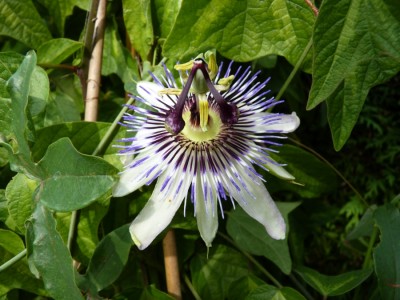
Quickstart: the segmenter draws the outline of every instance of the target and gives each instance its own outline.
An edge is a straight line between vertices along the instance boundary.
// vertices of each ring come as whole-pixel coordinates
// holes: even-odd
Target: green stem
[[[129,99],[126,104],[122,109],[109,128],[93,152],[92,155],[98,155],[105,147],[110,141],[112,137],[114,132],[118,126],[118,123],[124,114],[129,108],[127,106],[132,104],[134,100],[134,98],[129,98]]]
[[[292,281],[298,288],[308,300],[314,300],[314,299],[310,293],[307,290],[297,279],[293,274],[290,274],[289,277]]]
[[[78,216],[78,211],[72,211],[71,216],[69,230],[67,240],[67,248],[71,253],[74,236],[75,229],[77,224]]]
[[[193,296],[196,300],[201,300],[201,298],[193,286],[190,280],[186,274],[184,277],[184,280],[187,286],[191,292]]]
[[[284,83],[282,87],[275,98],[277,100],[279,100],[282,96],[286,90],[290,83],[293,79],[300,67],[302,66],[303,62],[312,46],[313,42],[313,40],[311,37],[303,52],[300,57],[295,66]]]
[[[222,233],[218,232],[218,234],[231,244],[237,248],[240,252],[258,268],[266,277],[270,279],[270,280],[275,286],[279,288],[279,289],[283,287],[278,280],[275,279],[272,274],[267,271],[256,259],[236,245],[233,240],[232,241],[229,237]]]
[[[0,266],[0,272],[1,272],[7,269],[7,268],[11,266],[26,256],[27,250],[28,249],[25,249],[19,253],[15,256]]]

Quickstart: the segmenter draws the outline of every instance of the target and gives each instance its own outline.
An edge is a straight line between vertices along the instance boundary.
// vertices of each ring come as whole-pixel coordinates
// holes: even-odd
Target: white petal
[[[168,176],[167,170],[158,180],[151,197],[148,201],[145,206],[131,224],[129,229],[132,239],[139,249],[142,250],[149,246],[154,239],[169,225],[180,206],[183,200],[187,194],[190,183],[189,176],[184,177],[183,183],[177,194],[175,191],[181,180],[175,180],[172,187],[167,195],[161,192],[162,187],[164,182]],[[182,178],[182,175],[177,177]]]
[[[137,90],[140,96],[147,101],[150,106],[157,107],[167,108],[166,104],[167,105],[171,107],[172,107],[176,104],[168,97],[164,96],[161,95],[160,91],[164,89],[166,89],[165,88],[157,84],[152,82],[140,81],[137,85]],[[173,96],[171,97],[175,97],[177,96]]]
[[[205,201],[203,193],[203,184],[200,179],[200,175],[198,173],[197,177],[196,188],[196,216],[198,228],[201,236],[207,247],[211,247],[211,244],[214,239],[217,232],[218,226],[217,199],[216,192],[216,188],[212,186],[212,198],[208,197],[207,202]]]
[[[286,230],[285,222],[281,214],[261,180],[255,177],[251,177],[247,174],[245,169],[236,162],[234,163],[244,183],[251,194],[242,188],[240,192],[233,188],[230,188],[234,198],[245,211],[248,214],[263,225],[270,236],[275,239],[279,240],[285,238]],[[245,199],[245,203],[242,199]]]
[[[273,175],[281,179],[289,181],[294,181],[295,179],[295,177],[291,174],[283,167],[281,166],[271,158],[267,158],[273,162],[267,162],[265,165],[265,166],[271,173]]]
[[[113,189],[113,197],[121,197],[126,195],[134,191],[142,186],[148,182],[160,170],[163,165],[161,164],[162,158],[158,159],[157,155],[152,155],[152,152],[148,151],[141,153],[134,159],[132,163],[141,159],[147,156],[151,156],[145,161],[136,167],[128,168],[121,173],[120,177]],[[142,176],[145,174],[152,168],[154,168],[148,176]],[[126,159],[129,159],[129,156],[126,156]]]
[[[293,114],[281,114],[279,120],[278,120],[270,124],[266,124],[265,129],[265,130],[270,131],[268,130],[275,131],[279,131],[282,133],[287,133],[292,132],[297,129],[300,124],[300,120],[297,116],[295,112],[291,113]]]

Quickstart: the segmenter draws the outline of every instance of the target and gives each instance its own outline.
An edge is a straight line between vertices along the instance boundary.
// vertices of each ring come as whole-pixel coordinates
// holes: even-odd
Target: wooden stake
[[[164,261],[165,267],[166,281],[168,293],[173,297],[178,300],[182,300],[181,290],[179,269],[177,251],[174,231],[171,228],[166,235],[163,240]]]

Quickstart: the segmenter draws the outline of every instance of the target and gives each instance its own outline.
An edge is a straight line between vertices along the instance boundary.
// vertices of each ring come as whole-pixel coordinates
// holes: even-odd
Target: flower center
[[[187,105],[182,113],[182,117],[185,123],[185,125],[181,133],[189,140],[195,142],[201,142],[208,141],[212,140],[216,138],[220,132],[223,124],[220,117],[219,112],[211,105],[208,111],[208,121],[206,125],[207,129],[208,130],[204,130],[200,121],[201,119],[199,114],[190,109]]]
[[[226,102],[212,81],[217,74],[218,67],[215,62],[215,55],[209,54],[209,62],[210,66],[200,57],[186,64],[181,65],[177,65],[176,69],[181,70],[188,70],[190,67],[190,72],[183,88],[178,98],[175,106],[167,115],[165,121],[166,129],[173,134],[178,134],[185,128],[186,124],[183,115],[184,108],[187,106],[191,93],[196,101],[195,109],[192,109],[193,105],[190,106],[190,115],[191,125],[196,124],[196,132],[198,127],[204,132],[201,138],[208,141],[210,134],[205,133],[209,130],[210,124],[210,117],[208,95],[212,95],[213,99],[213,105],[218,106],[218,122],[229,125],[233,125],[238,121],[239,111],[235,104]],[[231,76],[221,83],[229,84],[233,79]],[[193,119],[198,119],[199,122],[193,122]],[[216,134],[214,129],[211,135]],[[219,124],[216,128],[220,128]]]

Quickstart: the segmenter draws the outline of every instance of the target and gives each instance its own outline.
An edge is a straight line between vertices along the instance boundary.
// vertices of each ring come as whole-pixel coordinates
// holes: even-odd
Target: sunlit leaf
[[[314,16],[310,8],[302,0],[290,0],[266,1],[248,0],[244,1],[218,0],[211,1],[207,0],[195,1],[183,0],[181,8],[173,28],[164,45],[163,52],[165,56],[179,58],[195,56],[202,51],[214,48],[224,56],[237,61],[248,61],[271,54],[283,55],[292,65],[297,62],[311,36],[312,26],[314,22]],[[305,65],[305,69],[310,69],[310,60]]]
[[[58,38],[56,39],[52,39],[44,43],[37,49],[38,63],[41,64],[52,64],[56,65],[62,62],[73,54],[77,51],[83,47],[83,43],[75,41],[70,39],[62,38]],[[57,3],[62,3],[65,1],[51,1]]]
[[[38,2],[45,6],[54,18],[57,28],[62,37],[64,35],[64,31],[65,21],[67,17],[72,14],[74,6],[78,6],[84,9],[88,10],[89,8],[90,0],[64,0],[60,1],[44,0],[38,0]]]
[[[227,225],[227,230],[229,234],[241,249],[255,255],[262,255],[269,259],[281,269],[283,273],[290,274],[292,263],[289,251],[287,240],[275,240],[270,237],[263,226],[258,222],[246,214],[241,208],[237,207],[235,210],[229,213]],[[300,204],[298,203],[276,203],[284,218],[287,225],[288,223],[288,214]]]
[[[92,154],[110,127],[110,123],[96,122],[85,122],[73,122],[58,124],[46,127],[37,131],[36,141],[32,149],[32,155],[35,160],[38,160],[42,158],[46,151],[48,146],[59,139],[64,137],[68,137],[79,152],[87,154]],[[108,147],[105,152],[107,154],[111,154],[116,153],[118,149],[112,147]],[[121,132],[116,138],[117,139],[121,137],[125,133]]]
[[[159,29],[159,34],[161,39],[166,39],[172,29],[175,22],[181,6],[181,1],[171,0],[155,0],[155,7],[158,24],[157,24]]]
[[[400,223],[400,216],[399,209],[392,205],[387,205],[378,208],[374,213],[374,217],[377,225],[381,233],[381,240],[379,244],[374,250],[373,254],[375,265],[375,272],[378,278],[379,289],[381,298],[384,299],[396,299],[400,297],[400,291],[398,287],[400,280],[400,263],[398,259],[398,256],[400,252],[400,241],[399,237]]]
[[[9,98],[9,95],[6,86],[6,84],[9,78],[16,72],[24,58],[24,56],[20,54],[13,52],[0,52],[0,98]],[[1,118],[0,121],[1,123]]]
[[[140,1],[132,0],[125,0],[123,3],[123,15],[125,24],[130,41],[135,49],[145,61],[147,59],[154,41],[154,37],[152,21],[151,5],[151,1],[147,0]]]
[[[373,269],[367,269],[348,272],[339,275],[333,276],[324,275],[312,269],[302,266],[298,266],[295,270],[307,283],[320,293],[325,296],[334,296],[341,295],[353,289],[359,285],[371,275]]]
[[[386,81],[400,70],[400,20],[396,17],[400,12],[400,7],[393,1],[387,1],[373,0],[369,1],[357,0],[346,0],[342,1],[324,1],[314,28],[314,51],[313,80],[308,105],[309,109],[328,99],[328,116],[333,138],[335,149],[339,150],[346,142],[357,120],[369,90],[374,86]]]
[[[44,20],[41,18],[31,0],[20,1],[18,0],[2,0],[0,3],[0,25],[0,35],[6,35],[22,42],[30,47],[37,48],[42,43],[50,39],[51,37],[50,33],[45,24]]]
[[[75,283],[75,275],[72,263],[72,258],[65,244],[56,230],[56,224],[52,213],[44,206],[39,201],[35,209],[32,217],[27,224],[27,238],[28,258],[38,271],[42,278],[46,289],[54,299],[83,299],[81,294]]]
[[[29,121],[27,108],[31,77],[36,65],[36,54],[31,50],[26,56],[18,69],[7,82],[7,88],[11,98],[11,110],[12,122],[10,127],[12,134],[12,145],[3,143],[3,144],[9,152],[11,164],[13,170],[23,172],[27,175],[36,177],[40,177],[40,172],[31,159],[30,154],[30,149],[28,144],[28,140],[33,140],[32,125]]]
[[[137,62],[133,59],[131,54],[123,46],[118,34],[117,29],[117,25],[115,21],[114,22],[110,22],[106,28],[105,35],[105,40],[103,54],[102,71],[102,75],[109,75],[113,73],[117,74],[121,79],[125,83],[138,81],[139,79]]]

